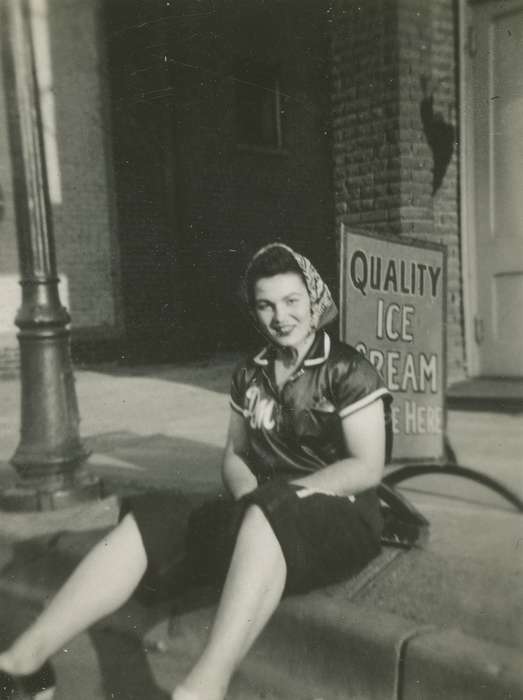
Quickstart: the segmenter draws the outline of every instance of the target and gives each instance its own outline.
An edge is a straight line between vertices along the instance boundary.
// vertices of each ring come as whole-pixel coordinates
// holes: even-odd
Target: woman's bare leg
[[[281,598],[286,580],[286,565],[281,548],[275,535],[263,512],[256,506],[251,506],[246,513],[237,540],[231,563],[213,625],[203,653],[185,680],[173,693],[173,700],[185,700],[191,697],[195,700],[223,700],[232,674],[270,618]]]
[[[106,615],[116,610],[130,597],[145,572],[147,560],[141,537],[133,516],[129,514],[101,541],[87,554],[46,608],[35,621],[0,657],[0,670],[19,675],[32,673],[73,637]]]

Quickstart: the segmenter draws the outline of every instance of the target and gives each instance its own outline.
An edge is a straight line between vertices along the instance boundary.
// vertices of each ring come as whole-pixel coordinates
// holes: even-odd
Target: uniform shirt
[[[342,430],[341,419],[382,397],[388,407],[391,396],[380,375],[361,353],[347,344],[332,340],[325,331],[319,331],[302,364],[279,390],[274,379],[274,349],[269,346],[254,357],[239,365],[233,375],[230,400],[232,409],[245,417],[250,444],[250,452],[246,460],[259,482],[280,474],[290,478],[310,473],[347,456]]]

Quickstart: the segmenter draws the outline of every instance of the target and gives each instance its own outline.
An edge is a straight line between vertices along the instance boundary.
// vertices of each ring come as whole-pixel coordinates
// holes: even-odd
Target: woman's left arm
[[[306,476],[294,479],[292,483],[301,485],[315,491],[333,493],[337,495],[352,495],[376,486],[380,483],[383,474],[385,458],[385,426],[383,400],[377,400],[342,419],[342,426],[346,449],[347,457]]]

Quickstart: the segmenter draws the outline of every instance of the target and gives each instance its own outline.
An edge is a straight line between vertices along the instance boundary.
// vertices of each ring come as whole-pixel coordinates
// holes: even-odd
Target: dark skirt
[[[219,496],[196,507],[178,493],[155,493],[128,498],[122,502],[121,517],[131,512],[139,529],[147,556],[148,566],[140,587],[140,594],[153,598],[170,596],[195,585],[222,586],[229,566],[238,532],[246,509],[254,504],[263,511],[280,544],[287,566],[286,593],[303,592],[342,580],[358,573],[380,550],[380,532],[378,500],[373,492],[362,494],[353,502],[346,497],[311,492],[280,480],[274,480],[259,487],[238,501]]]

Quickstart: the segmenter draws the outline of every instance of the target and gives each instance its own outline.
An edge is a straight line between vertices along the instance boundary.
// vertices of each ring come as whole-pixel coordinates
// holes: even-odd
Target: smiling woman
[[[7,697],[12,687],[23,687],[39,667],[74,635],[123,604],[136,589],[175,592],[181,585],[214,584],[221,593],[215,619],[199,658],[185,679],[178,679],[172,700],[223,700],[234,671],[276,609],[282,595],[305,591],[357,574],[379,551],[382,526],[376,489],[384,469],[389,392],[374,367],[356,349],[330,338],[324,328],[338,313],[329,290],[309,261],[285,245],[275,243],[257,252],[247,270],[241,291],[251,317],[268,343],[258,354],[239,363],[231,382],[229,429],[222,467],[223,482],[228,494],[183,514],[179,498],[168,494],[150,494],[123,502],[120,525],[87,556],[35,623],[0,657],[0,686],[0,698]],[[187,550],[180,552],[179,543],[184,542]]]
[[[300,275],[293,273],[285,273],[269,278],[263,278],[256,281],[254,292],[256,313],[260,324],[280,345],[301,349],[304,344],[312,340],[311,310],[310,301],[305,284]]]
[[[281,385],[292,373],[295,367],[302,361],[313,342],[318,319],[314,313],[311,299],[304,274],[293,251],[282,245],[273,245],[265,248],[254,258],[247,272],[247,279],[249,302],[254,309],[255,320],[260,331],[271,341],[277,344],[280,349],[274,363],[275,378],[277,385]]]
[[[293,273],[287,273],[257,280],[254,291],[256,313],[259,324],[270,338],[274,340],[281,348],[281,352],[275,360],[274,370],[277,385],[281,385],[307,353],[314,339],[310,299],[304,282],[300,275]]]

